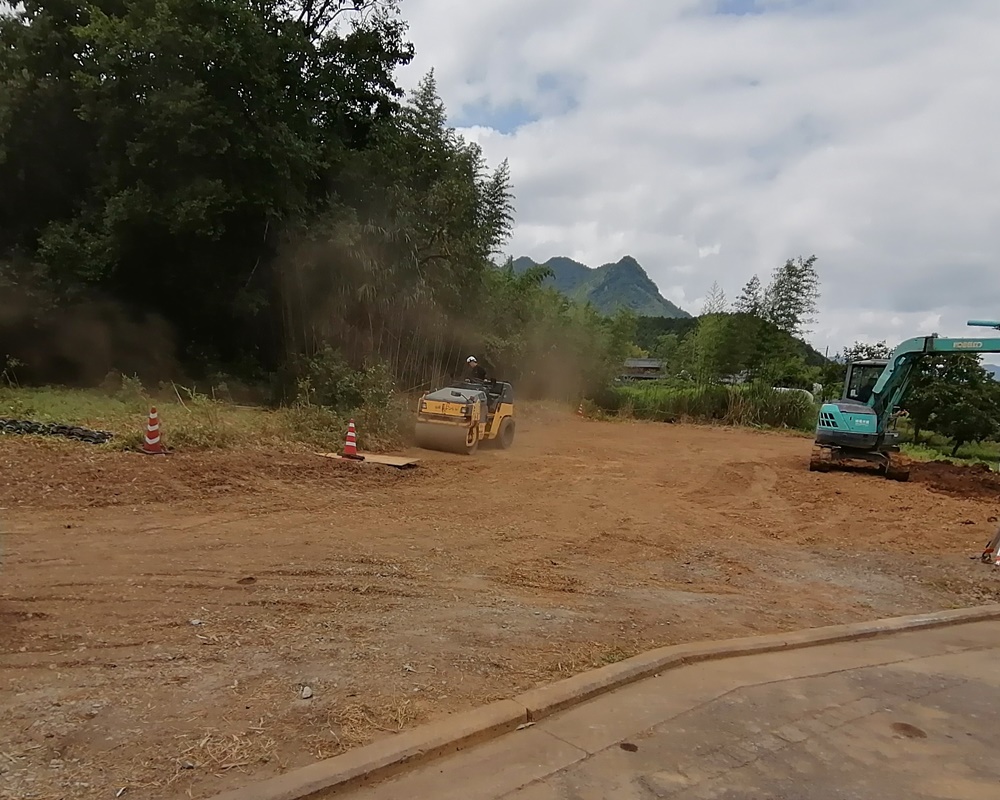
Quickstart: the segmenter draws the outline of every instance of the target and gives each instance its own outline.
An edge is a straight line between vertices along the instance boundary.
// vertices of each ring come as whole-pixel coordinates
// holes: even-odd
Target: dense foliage
[[[527,377],[530,388],[570,395],[605,379],[627,349],[629,319],[607,320],[542,288],[540,275],[521,276],[493,264],[512,227],[514,208],[508,164],[489,169],[479,147],[449,129],[432,72],[407,99],[396,84],[396,70],[413,58],[395,0],[269,0],[250,4],[236,0],[30,0],[0,20],[0,355],[19,362],[21,379],[93,384],[112,366],[155,379],[216,370],[255,379],[272,376],[281,395],[298,390],[310,375],[321,382],[338,358],[355,370],[381,363],[398,387],[419,387],[456,371],[470,351],[506,377]]]

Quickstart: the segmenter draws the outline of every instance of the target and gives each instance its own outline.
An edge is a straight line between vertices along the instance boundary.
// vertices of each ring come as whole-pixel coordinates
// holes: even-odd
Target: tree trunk
[[[953,448],[951,454],[952,458],[957,457],[957,453],[960,447],[964,442],[960,440],[956,440]]]

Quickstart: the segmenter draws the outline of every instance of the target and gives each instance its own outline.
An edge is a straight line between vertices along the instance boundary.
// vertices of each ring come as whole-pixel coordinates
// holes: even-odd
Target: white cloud
[[[897,340],[924,332],[960,333],[967,318],[1000,316],[1000,108],[995,95],[1000,73],[1000,3],[995,0],[757,0],[764,13],[742,15],[712,13],[715,8],[749,8],[753,0],[634,0],[615,15],[598,0],[402,0],[418,55],[401,79],[409,85],[434,66],[443,99],[466,137],[480,142],[492,162],[510,159],[519,214],[510,253],[542,259],[563,254],[593,265],[633,254],[670,299],[692,306],[716,279],[732,298],[755,271],[763,278],[786,257],[816,253],[824,289],[814,343],[834,349],[857,338]]]

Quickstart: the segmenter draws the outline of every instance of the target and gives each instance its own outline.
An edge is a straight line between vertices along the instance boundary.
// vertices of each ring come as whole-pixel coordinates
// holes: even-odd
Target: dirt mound
[[[992,500],[1000,500],[1000,474],[993,472],[985,463],[968,466],[955,464],[949,461],[933,461],[911,463],[911,481],[922,483],[934,490],[960,497],[971,497]]]
[[[274,490],[276,484],[322,484],[332,495],[341,487],[381,487],[408,479],[410,473],[376,465],[365,465],[322,458],[310,453],[275,453],[263,451],[215,451],[155,457],[134,453],[112,452],[73,442],[3,438],[0,442],[0,507],[64,508],[99,507],[204,500],[229,495],[254,495]]]

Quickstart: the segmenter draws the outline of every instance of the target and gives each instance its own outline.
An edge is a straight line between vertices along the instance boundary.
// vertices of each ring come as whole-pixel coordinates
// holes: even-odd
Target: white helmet
[[[467,359],[467,363],[471,364],[473,363],[477,363],[477,360],[475,356],[469,356]]]

